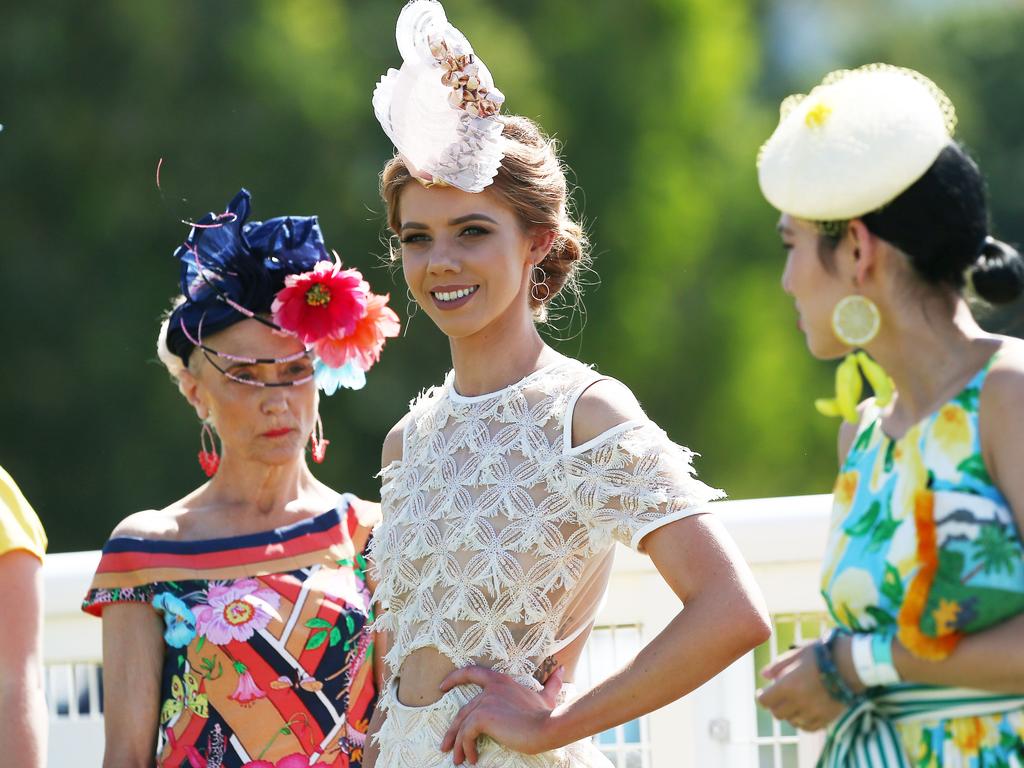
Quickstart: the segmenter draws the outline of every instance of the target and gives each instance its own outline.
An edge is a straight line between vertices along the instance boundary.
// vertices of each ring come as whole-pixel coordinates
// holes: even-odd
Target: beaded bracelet
[[[860,697],[848,686],[839,673],[833,658],[832,649],[837,633],[834,629],[825,640],[817,642],[814,646],[815,657],[821,682],[830,696],[848,707],[852,707],[858,702]]]

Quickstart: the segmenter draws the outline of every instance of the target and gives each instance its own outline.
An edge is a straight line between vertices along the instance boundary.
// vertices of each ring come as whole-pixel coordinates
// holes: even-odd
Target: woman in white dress
[[[734,545],[705,503],[722,495],[693,477],[690,450],[675,444],[647,417],[627,387],[546,346],[535,328],[551,300],[571,286],[586,255],[585,235],[566,211],[566,179],[552,141],[529,119],[497,115],[503,98],[468,44],[434,0],[413,0],[399,18],[398,39],[405,63],[382,79],[373,97],[376,114],[399,151],[382,172],[382,192],[411,296],[450,341],[453,369],[442,384],[421,395],[388,436],[383,450],[382,522],[373,547],[382,615],[376,627],[388,640],[389,683],[372,727],[381,750],[375,764],[388,768],[439,768],[468,761],[483,766],[607,766],[588,737],[652,711],[690,692],[769,636],[769,622],[760,594]],[[580,698],[571,697],[573,674],[608,581],[616,540],[648,554],[686,607],[624,668]]]

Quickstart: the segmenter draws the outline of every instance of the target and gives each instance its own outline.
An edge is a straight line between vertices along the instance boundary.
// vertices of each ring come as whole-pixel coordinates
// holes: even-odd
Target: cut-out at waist
[[[424,647],[414,651],[407,656],[396,673],[397,683],[394,692],[395,697],[402,706],[413,708],[430,706],[440,700],[443,694],[440,688],[441,683],[456,667],[451,660],[432,647]],[[567,653],[564,661],[562,656],[564,652],[559,652],[558,663],[566,668],[563,678],[566,684],[572,681],[579,653]],[[478,663],[484,666],[492,667],[493,663],[481,659]]]

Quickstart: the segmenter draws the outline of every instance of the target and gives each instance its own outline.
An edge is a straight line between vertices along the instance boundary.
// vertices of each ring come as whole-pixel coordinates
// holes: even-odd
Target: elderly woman
[[[1024,290],[1024,262],[1013,248],[989,236],[989,219],[981,170],[953,138],[956,113],[937,86],[916,72],[881,64],[831,74],[805,97],[784,101],[782,120],[758,159],[762,191],[781,214],[779,229],[787,256],[781,284],[794,301],[810,353],[823,360],[848,355],[837,372],[837,398],[818,402],[821,410],[846,418],[839,432],[840,473],[820,586],[839,630],[827,638],[786,654],[764,672],[771,683],[760,700],[777,717],[809,731],[829,726],[823,768],[979,768],[1024,766],[1024,473],[1024,342],[981,330],[962,292],[969,277],[976,295],[991,302],[1010,302]],[[874,386],[876,396],[859,404],[863,372]]]
[[[0,731],[5,763],[23,768],[41,768],[46,764],[45,752],[47,718],[43,691],[40,658],[43,598],[42,591],[41,561],[47,545],[46,536],[37,516],[8,473],[0,467],[0,581],[5,587],[0,602],[0,611],[7,623],[18,630],[0,633]]]
[[[247,222],[250,197],[243,189],[223,214],[204,217],[176,253],[181,265],[181,294],[161,328],[157,351],[202,424],[200,463],[210,480],[168,507],[132,514],[118,525],[107,543],[84,609],[103,618],[106,767],[157,766],[169,768],[289,768],[300,765],[358,766],[376,694],[371,636],[371,586],[366,582],[363,554],[378,516],[378,506],[338,492],[316,479],[307,464],[304,446],[310,443],[313,460],[322,462],[327,444],[320,427],[318,385],[331,393],[341,384],[358,389],[387,337],[398,333],[397,318],[354,269],[345,270],[328,259],[316,217],[283,217],[264,222]]]

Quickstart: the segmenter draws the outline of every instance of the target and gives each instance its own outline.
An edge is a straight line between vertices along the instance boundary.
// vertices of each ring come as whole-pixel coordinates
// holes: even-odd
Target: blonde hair
[[[171,314],[180,304],[184,303],[184,297],[178,295],[172,302],[172,306],[162,316],[156,344],[157,357],[165,367],[170,375],[176,380],[180,380],[181,373],[187,368],[179,356],[173,353],[168,346],[168,336]]]
[[[187,397],[183,373],[188,372],[194,375],[196,371],[196,367],[199,356],[191,355],[187,366],[179,356],[171,351],[167,342],[171,316],[172,311],[185,301],[184,297],[180,295],[172,300],[171,307],[162,315],[156,345],[156,350],[159,361],[162,363],[183,396]]]
[[[544,278],[535,285],[545,285],[543,300],[538,300],[531,291],[529,302],[536,318],[541,321],[546,320],[548,307],[557,295],[568,293],[573,297],[569,304],[578,303],[581,296],[579,274],[590,265],[589,244],[583,226],[575,220],[568,208],[568,187],[564,165],[559,158],[557,142],[544,134],[537,124],[529,118],[511,115],[497,117],[503,126],[502,135],[506,143],[504,155],[496,177],[488,189],[515,212],[525,228],[538,227],[553,232],[555,236],[549,253],[536,268],[543,272]],[[400,226],[399,204],[401,191],[413,178],[401,157],[395,156],[385,166],[381,173],[380,194],[387,207],[388,226],[396,235]],[[397,258],[396,248],[392,244],[392,259]]]

